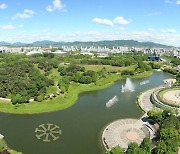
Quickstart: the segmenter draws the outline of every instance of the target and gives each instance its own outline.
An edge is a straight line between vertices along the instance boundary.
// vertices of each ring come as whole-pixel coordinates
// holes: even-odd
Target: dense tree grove
[[[142,61],[147,60],[147,55],[133,54],[123,54],[125,55],[119,54],[113,54],[108,57],[104,58],[93,58],[95,59],[86,58],[82,59],[81,62],[82,64],[95,65],[105,65],[120,66],[120,67],[133,65],[138,64],[138,61]]]
[[[164,70],[164,72],[167,72],[171,74],[176,75],[177,73],[177,72],[174,68],[168,67],[167,66]]]
[[[44,70],[46,72],[47,72],[53,69],[54,67],[55,69],[58,68],[58,62],[57,61],[47,60],[46,61],[42,60],[40,62],[39,60],[38,67],[38,68]]]
[[[58,70],[59,71],[61,76],[63,76],[63,77],[59,82],[59,84],[58,84],[60,88],[62,93],[67,92],[70,82],[76,82],[82,84],[87,84],[94,83],[99,79],[106,76],[107,72],[105,69],[100,70],[102,71],[96,72],[91,70],[87,71],[86,72],[85,68],[78,65],[70,65],[67,67],[59,67]]]
[[[179,58],[171,57],[171,63],[177,66],[178,65],[180,65],[180,61]]]
[[[38,96],[43,94],[46,92],[46,88],[54,84],[54,82],[43,75],[41,74],[39,70],[35,68],[33,64],[27,59],[21,55],[22,56],[10,55],[1,55],[0,64],[0,97],[8,98],[12,98],[12,103],[14,104],[19,103],[23,103],[28,102],[31,97]]]
[[[133,142],[128,145],[128,149],[125,151],[120,147],[119,146],[117,147],[112,148],[111,151],[108,152],[108,154],[151,154],[151,150],[152,144],[150,139],[146,138],[145,137],[140,146],[136,143]]]
[[[161,68],[161,64],[158,62],[151,62],[150,64],[153,69],[160,69]]]
[[[61,93],[67,93],[71,83],[86,84],[96,84],[99,79],[105,78],[108,74],[117,73],[120,75],[130,76],[147,71],[151,71],[152,68],[158,68],[162,65],[157,62],[148,62],[147,59],[148,55],[144,55],[136,53],[120,54],[112,54],[108,57],[103,58],[99,57],[95,54],[95,56],[85,55],[80,55],[78,52],[73,54],[68,52],[66,55],[56,55],[52,53],[46,53],[29,56],[22,54],[0,54],[0,97],[9,98],[11,99],[13,104],[20,103],[28,103],[30,98],[35,98],[35,100],[40,102],[45,98],[48,87],[58,85]],[[96,65],[103,66],[98,70],[85,68],[89,65]],[[56,81],[50,76],[54,76],[53,71],[54,71],[60,74],[55,74]],[[169,70],[165,69],[165,71],[175,74],[173,69]],[[117,68],[121,68],[117,71],[111,68]],[[107,65],[111,67],[109,70],[106,67]],[[55,92],[53,90],[53,95]],[[52,87],[55,89],[56,87]]]
[[[160,139],[157,144],[157,146],[153,149],[153,153],[157,153],[160,154],[160,153],[164,154],[166,153],[173,154],[177,153],[178,148],[180,145],[180,116],[176,117],[173,112],[169,110],[166,110],[162,112],[154,112],[152,111],[147,114],[153,119],[153,120],[158,121],[161,127],[160,128]]]
[[[180,145],[180,116],[176,117],[172,111],[168,110],[164,110],[163,112],[161,111],[157,112],[151,111],[148,112],[149,119],[152,119],[160,124],[160,126],[159,139],[154,147],[152,145],[151,139],[145,138],[144,139],[140,145],[139,145],[136,143],[130,143],[127,150],[125,152],[121,147],[117,147],[113,148],[112,149],[108,154],[176,154]]]

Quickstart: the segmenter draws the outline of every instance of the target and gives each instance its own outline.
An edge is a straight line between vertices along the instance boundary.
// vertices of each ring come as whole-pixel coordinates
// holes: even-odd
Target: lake
[[[160,72],[154,72],[152,76],[141,79],[133,79],[132,81],[135,87],[135,91],[131,92],[121,93],[121,87],[125,84],[125,80],[116,81],[115,84],[105,89],[96,91],[88,92],[79,95],[77,102],[71,107],[67,109],[55,112],[33,115],[16,115],[10,114],[0,113],[0,133],[4,135],[7,142],[10,147],[25,154],[91,154],[102,154],[104,151],[101,141],[101,134],[103,130],[109,123],[114,121],[118,119],[127,118],[139,118],[142,114],[141,110],[137,107],[136,102],[136,98],[138,94],[145,90],[158,86],[162,84],[164,79],[171,78],[172,76],[166,73]],[[49,123],[58,125],[63,132],[58,140],[47,143],[37,139],[35,135],[35,129],[41,124],[46,124]],[[106,102],[115,96],[119,97],[118,98],[118,102],[112,106],[108,108],[106,106]],[[144,85],[140,85],[140,82],[149,80],[149,83]]]

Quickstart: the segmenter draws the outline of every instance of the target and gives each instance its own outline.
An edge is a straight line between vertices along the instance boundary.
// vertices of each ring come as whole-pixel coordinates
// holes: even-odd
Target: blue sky
[[[164,44],[180,46],[180,0],[28,0],[0,0],[0,41],[17,42],[32,42],[40,40],[67,41],[92,41],[105,40],[128,39],[132,39],[140,41],[151,41]]]

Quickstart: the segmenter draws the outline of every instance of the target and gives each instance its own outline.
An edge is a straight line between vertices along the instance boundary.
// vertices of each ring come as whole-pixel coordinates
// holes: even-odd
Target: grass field
[[[0,103],[0,111],[3,112],[17,114],[37,114],[39,113],[50,112],[65,109],[71,106],[75,103],[78,98],[78,95],[81,93],[88,91],[100,90],[101,89],[106,88],[112,85],[115,81],[127,78],[127,76],[122,76],[119,74],[112,74],[96,82],[96,84],[83,85],[75,83],[71,83],[68,93],[64,95],[61,95],[51,100],[46,100],[42,102],[34,102],[27,104],[23,104],[15,105],[4,103]],[[133,76],[130,77],[132,78],[141,78],[149,76],[153,73],[151,72],[144,72],[144,73]]]
[[[47,88],[46,93],[47,94],[52,94],[57,92],[57,87],[55,86],[51,86]]]
[[[56,81],[54,82],[58,82],[59,81],[61,77],[60,78],[60,74],[57,69],[52,69],[50,72],[49,76],[47,77],[50,79]]]
[[[107,65],[83,65],[81,66],[85,67],[86,70],[92,70],[97,72],[98,71],[103,70],[101,69],[105,68],[110,72],[119,72],[126,69],[131,70],[135,69],[134,68],[134,66],[126,67],[122,67]]]

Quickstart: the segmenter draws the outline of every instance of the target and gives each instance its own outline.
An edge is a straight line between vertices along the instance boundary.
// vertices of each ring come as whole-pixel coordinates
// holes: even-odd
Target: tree
[[[163,118],[162,117],[162,111],[157,112],[153,111],[148,111],[148,113],[147,113],[150,119],[152,119],[156,121],[157,122],[161,122]]]
[[[167,119],[165,118],[171,119],[172,116],[173,118],[173,114],[171,110],[167,109],[165,109],[162,114],[163,119]]]
[[[81,76],[80,72],[76,72],[74,77],[74,81],[77,82],[78,82],[81,77]]]
[[[153,69],[160,69],[161,68],[161,64],[158,62],[151,62],[150,64]]]
[[[61,86],[60,89],[61,89],[61,93],[65,93],[67,91],[65,86]]]
[[[43,56],[51,59],[55,56],[54,55],[53,53],[46,53],[48,52],[44,53],[43,52]]]
[[[133,142],[129,144],[128,147],[127,151],[125,152],[128,154],[140,154],[139,151],[140,148],[139,147],[137,143]]]
[[[95,82],[97,81],[99,76],[98,75],[95,71],[92,76],[92,81]]]
[[[156,154],[166,154],[167,148],[165,142],[164,144],[164,140],[163,142],[162,140],[158,142],[157,146],[153,149],[153,153]]]
[[[167,72],[172,74],[175,75],[177,74],[177,71],[173,68],[170,67],[166,67],[164,70],[164,72]]]
[[[43,95],[42,97],[41,95],[37,97],[37,101],[39,102],[42,102],[43,100]]]
[[[109,154],[124,154],[124,150],[119,146],[115,147],[113,147],[110,152],[107,153]]]
[[[150,154],[151,153],[152,143],[150,139],[148,138],[144,138],[140,146],[140,148],[144,149],[147,153],[148,154]]]
[[[19,103],[20,99],[21,99],[21,95],[20,94],[16,94],[16,95],[12,97],[11,102],[12,100],[12,104],[16,104]]]

